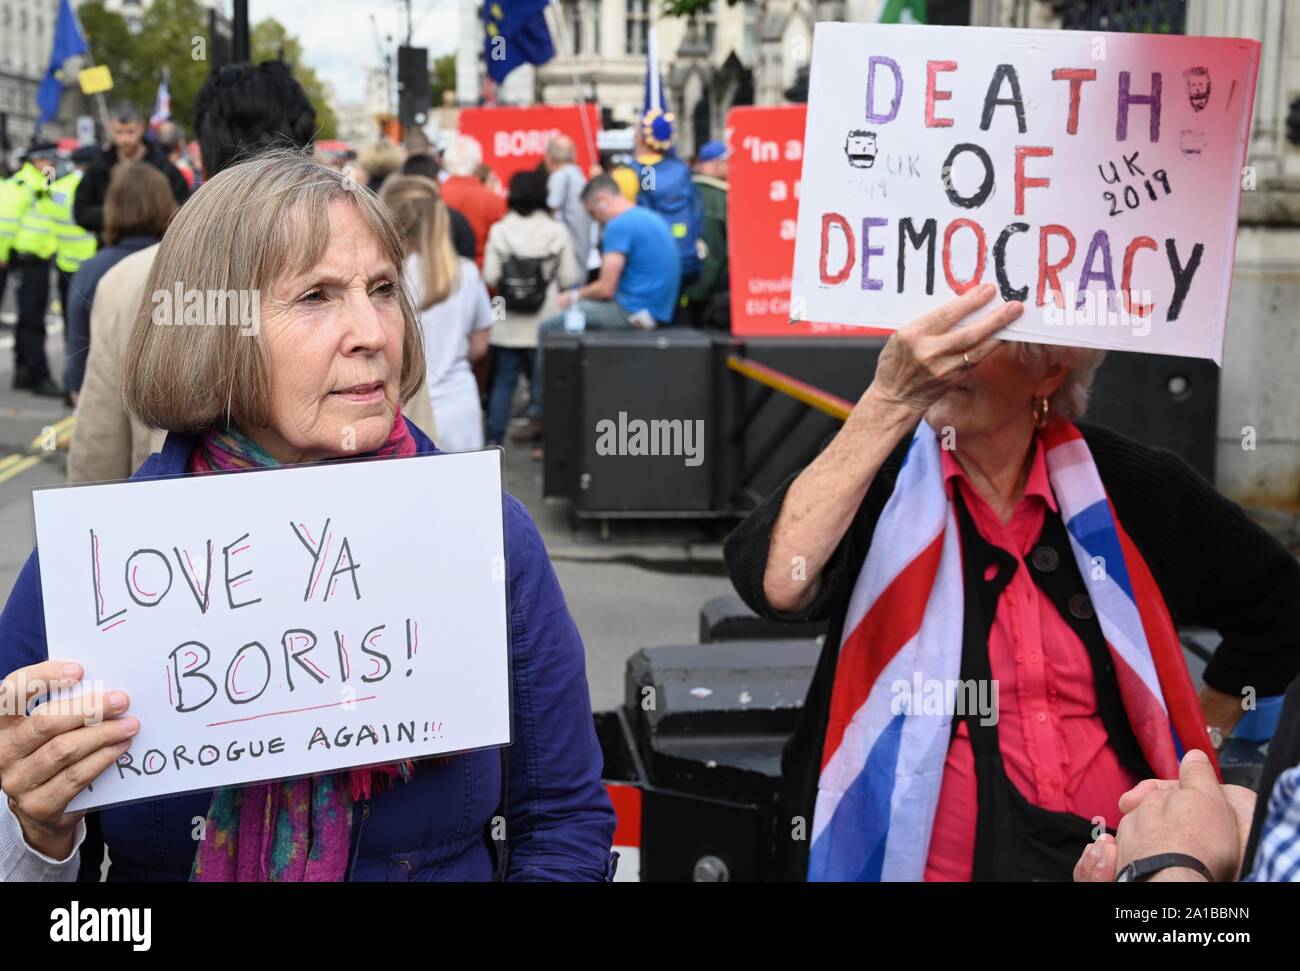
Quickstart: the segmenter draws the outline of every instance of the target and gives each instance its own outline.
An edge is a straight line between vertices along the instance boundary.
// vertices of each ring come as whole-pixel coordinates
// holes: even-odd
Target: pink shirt
[[[978,531],[986,541],[1016,556],[1018,567],[999,598],[988,644],[991,671],[998,684],[999,746],[1008,777],[1028,802],[1048,810],[1071,813],[1089,819],[1101,816],[1112,829],[1119,823],[1118,797],[1141,780],[1118,761],[1099,714],[1091,664],[1085,646],[1029,574],[1022,558],[1032,550],[1048,511],[1057,512],[1041,447],[1036,447],[1024,493],[1006,525],[979,495],[949,450],[940,455],[948,490],[955,479]],[[961,723],[948,752],[924,879],[969,881],[972,875],[977,815],[977,787],[968,728]]]

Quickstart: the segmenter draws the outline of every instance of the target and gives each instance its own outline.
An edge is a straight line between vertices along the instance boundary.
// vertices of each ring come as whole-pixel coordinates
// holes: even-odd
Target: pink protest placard
[[[1207,358],[1221,362],[1237,222],[1260,49],[1256,41],[1229,38],[858,24],[818,24],[814,40],[791,312],[794,318],[893,328],[982,282],[997,283],[1001,300],[1023,300],[1027,312],[1004,335],[1018,340]]]

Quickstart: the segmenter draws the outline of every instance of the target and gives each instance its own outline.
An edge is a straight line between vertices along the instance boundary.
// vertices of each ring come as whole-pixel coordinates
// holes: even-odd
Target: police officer
[[[73,212],[75,194],[87,167],[99,155],[99,149],[94,145],[78,147],[70,156],[75,168],[54,182],[51,188],[51,198],[57,208],[57,217],[53,228],[56,240],[55,258],[61,310],[67,334],[67,307],[70,282],[82,263],[94,256],[98,247],[94,234],[75,224]]]
[[[16,236],[22,212],[24,207],[25,193],[23,188],[12,176],[0,155],[0,205],[0,306],[3,305],[13,242]]]
[[[18,279],[17,299],[18,317],[15,333],[13,388],[30,390],[39,395],[57,397],[63,393],[52,380],[45,350],[45,316],[49,299],[50,263],[57,249],[55,227],[60,211],[52,192],[56,171],[56,146],[49,142],[34,142],[28,150],[23,166],[13,178],[23,191],[17,232],[11,249],[10,264]]]

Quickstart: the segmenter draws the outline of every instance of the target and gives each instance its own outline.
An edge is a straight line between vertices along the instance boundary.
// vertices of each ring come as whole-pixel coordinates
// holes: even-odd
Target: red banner
[[[547,143],[557,135],[568,135],[577,147],[577,163],[585,174],[598,160],[595,140],[600,128],[600,113],[597,106],[588,104],[581,106],[552,106],[469,108],[462,109],[459,116],[459,131],[476,139],[482,147],[484,163],[495,173],[505,188],[514,173],[536,167],[542,161]],[[583,112],[588,118],[584,125]]]
[[[877,329],[802,321],[792,323],[790,301],[806,113],[804,105],[734,108],[728,113],[727,130],[731,156],[728,168],[728,237],[732,334],[744,336],[803,336],[828,334],[859,337],[885,333]]]

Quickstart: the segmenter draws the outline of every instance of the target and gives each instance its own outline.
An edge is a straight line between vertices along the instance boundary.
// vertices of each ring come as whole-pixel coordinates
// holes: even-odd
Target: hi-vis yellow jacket
[[[95,236],[75,223],[73,216],[73,201],[83,173],[77,169],[52,183],[51,198],[58,210],[53,229],[56,240],[56,264],[60,270],[72,275],[87,260],[95,254],[97,247]]]
[[[34,256],[39,259],[48,259],[53,256],[57,246],[54,227],[59,212],[53,201],[43,172],[27,161],[11,181],[17,180],[23,188],[26,201],[22,209],[18,228],[12,249],[15,254]]]
[[[27,163],[9,179],[0,181],[0,262],[8,262],[26,215],[32,204],[38,191],[44,189],[45,177],[36,166]]]

